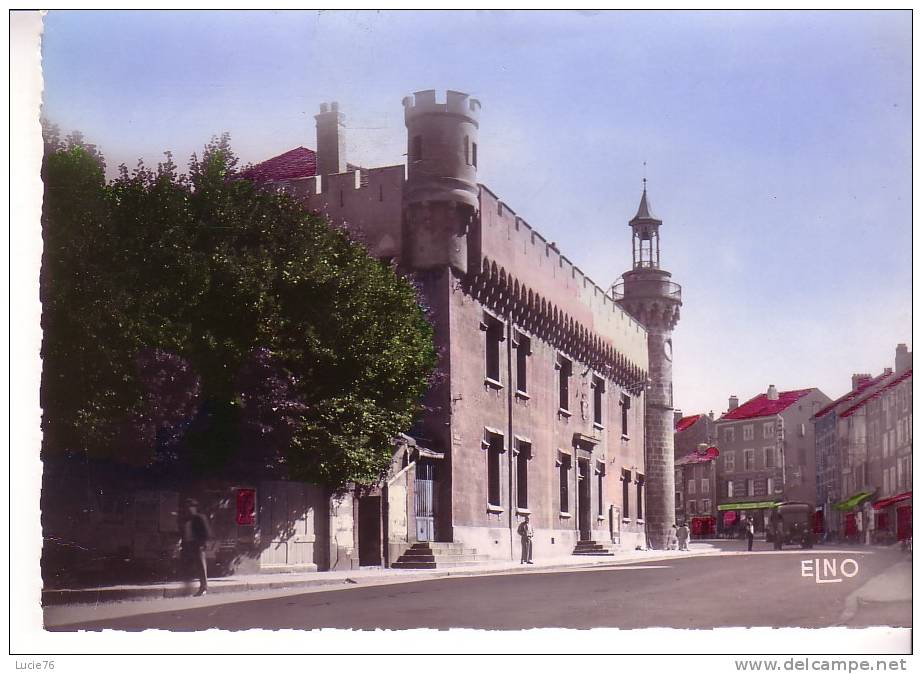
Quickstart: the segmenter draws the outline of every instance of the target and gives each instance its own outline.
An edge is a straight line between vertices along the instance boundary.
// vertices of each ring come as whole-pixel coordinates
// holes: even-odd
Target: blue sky
[[[675,404],[686,412],[724,411],[730,393],[745,400],[775,383],[781,390],[817,386],[833,398],[846,392],[852,372],[878,372],[891,364],[897,342],[911,343],[911,18],[910,12],[474,12],[51,12],[46,16],[43,42],[44,114],[67,131],[78,128],[104,152],[111,167],[143,158],[152,165],[168,149],[182,162],[213,135],[229,130],[241,160],[256,162],[299,145],[314,147],[314,115],[321,101],[338,100],[346,115],[348,160],[368,166],[402,163],[406,145],[400,98],[416,90],[449,88],[470,92],[482,100],[479,178],[605,288],[631,265],[629,220],[637,209],[645,161],[653,213],[662,219],[662,263],[684,287],[683,315],[675,333]]]

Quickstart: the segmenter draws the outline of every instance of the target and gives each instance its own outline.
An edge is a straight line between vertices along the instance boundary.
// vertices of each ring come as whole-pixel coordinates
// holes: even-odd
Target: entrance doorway
[[[421,542],[436,540],[435,520],[436,516],[436,499],[435,482],[436,478],[435,463],[421,460],[416,466],[415,496],[417,540]]]
[[[358,505],[358,530],[359,562],[360,566],[378,566],[382,565],[381,548],[381,496],[367,496],[359,498]]]
[[[578,464],[577,476],[578,482],[578,515],[579,537],[581,541],[591,540],[591,516],[592,512],[590,493],[590,481],[589,460],[579,459]]]

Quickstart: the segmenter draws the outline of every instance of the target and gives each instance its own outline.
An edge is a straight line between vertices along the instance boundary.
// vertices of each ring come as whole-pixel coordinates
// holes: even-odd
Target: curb
[[[690,557],[717,556],[728,552],[717,550],[706,550],[689,554],[677,555],[676,553],[617,559],[601,559],[594,561],[566,562],[538,566],[497,568],[445,570],[425,570],[405,576],[372,576],[358,580],[350,577],[294,579],[263,582],[240,582],[227,585],[210,585],[208,595],[242,593],[251,591],[326,587],[333,589],[418,581],[450,577],[463,577],[520,574],[571,569],[601,568]],[[42,607],[78,604],[94,604],[129,600],[189,597],[189,587],[178,584],[168,586],[42,590]]]
[[[850,621],[854,619],[862,605],[883,604],[894,603],[893,600],[884,599],[880,600],[874,599],[869,599],[861,596],[866,587],[873,581],[880,576],[884,576],[890,572],[906,560],[901,560],[883,569],[883,571],[869,579],[860,586],[854,590],[846,597],[844,609],[836,626],[846,626]],[[904,601],[912,602],[912,595]]]
[[[76,604],[90,604],[139,599],[155,599],[189,597],[189,590],[182,586],[174,586],[164,587],[155,586],[151,587],[121,588],[95,588],[75,590],[62,589],[42,591],[42,607]],[[229,585],[211,585],[208,589],[208,595],[214,595],[261,590],[270,590],[301,587],[314,587],[340,585],[350,586],[351,582],[345,578],[334,578],[330,579],[318,578],[316,579],[297,579],[260,583],[242,582]]]

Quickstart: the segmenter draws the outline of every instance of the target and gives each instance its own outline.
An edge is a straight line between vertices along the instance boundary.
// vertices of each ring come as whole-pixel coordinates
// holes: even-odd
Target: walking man
[[[518,530],[521,540],[521,564],[533,564],[532,558],[532,554],[534,530],[530,523],[529,515],[526,514],[523,522],[519,525]]]
[[[210,535],[209,526],[206,517],[198,512],[198,502],[194,499],[186,499],[185,504],[185,512],[186,516],[182,526],[181,558],[187,578],[192,577],[199,579],[199,588],[195,596],[205,595],[207,591],[207,564],[205,547]]]
[[[748,551],[752,551],[755,530],[754,529],[754,523],[751,518],[747,518],[745,526],[745,532],[747,540],[748,546]]]

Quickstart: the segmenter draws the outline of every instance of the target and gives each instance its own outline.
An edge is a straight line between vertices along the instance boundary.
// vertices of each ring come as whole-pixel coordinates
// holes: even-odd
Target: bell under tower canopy
[[[633,269],[646,268],[656,269],[660,268],[659,228],[663,222],[651,215],[646,188],[646,179],[644,179],[644,188],[636,215],[628,222],[633,231]]]

